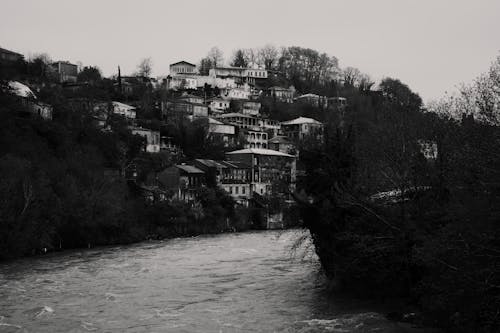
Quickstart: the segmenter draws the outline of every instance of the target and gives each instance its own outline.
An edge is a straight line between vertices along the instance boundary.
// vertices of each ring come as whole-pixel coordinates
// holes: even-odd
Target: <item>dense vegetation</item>
[[[500,213],[498,206],[500,195],[500,131],[498,124],[500,57],[493,65],[491,71],[452,99],[446,99],[432,106],[432,110],[423,110],[420,98],[398,80],[384,79],[380,86],[380,94],[352,91],[344,118],[329,120],[325,142],[302,152],[300,157],[307,168],[307,178],[303,185],[304,192],[296,198],[301,201],[303,221],[310,231],[323,267],[339,289],[373,297],[404,296],[422,309],[421,321],[428,325],[439,326],[455,332],[491,332],[500,330],[500,255],[499,229]],[[422,151],[423,142],[436,144],[437,158],[426,159]]]
[[[148,154],[142,151],[143,141],[141,137],[132,135],[124,119],[111,117],[108,122],[110,131],[96,128],[89,110],[74,101],[83,98],[100,101],[123,100],[108,79],[102,79],[98,70],[88,68],[80,73],[79,78],[88,82],[73,90],[56,84],[51,76],[46,61],[36,59],[0,68],[1,79],[0,94],[0,173],[0,259],[9,258],[54,250],[110,244],[135,242],[149,238],[159,238],[241,230],[249,227],[247,221],[237,218],[232,200],[221,190],[211,187],[200,189],[200,205],[193,208],[182,202],[171,201],[153,202],[145,199],[136,185],[126,181],[125,175],[129,166],[134,164],[141,177],[180,161],[166,153]],[[7,82],[14,79],[29,82],[39,99],[54,106],[54,116],[51,122],[30,113],[21,99],[9,92]],[[193,138],[195,130],[190,128],[184,135],[187,143],[197,141]],[[145,86],[143,92],[151,89]]]

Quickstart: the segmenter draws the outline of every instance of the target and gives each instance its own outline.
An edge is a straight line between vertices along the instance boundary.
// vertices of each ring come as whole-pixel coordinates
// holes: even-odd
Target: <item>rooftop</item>
[[[186,173],[197,174],[203,174],[205,173],[201,170],[193,166],[189,165],[177,165],[175,166],[181,170],[185,171]]]
[[[19,53],[6,49],[0,47],[0,52],[5,53],[6,53],[19,56],[23,57],[23,55]]]
[[[314,119],[305,117],[298,117],[298,118],[291,120],[282,122],[281,124],[284,125],[290,125],[309,124],[322,124],[322,123]]]
[[[36,99],[36,96],[30,88],[26,85],[20,82],[16,81],[10,81],[8,85],[9,85],[9,88],[13,90],[14,94],[20,97],[28,98],[32,98]]]
[[[220,167],[225,168],[226,166],[214,160],[206,159],[196,159],[195,161],[201,164],[207,166],[205,167],[222,168]]]
[[[243,149],[226,153],[231,155],[234,154],[248,154],[263,155],[272,156],[291,157],[295,157],[292,155],[273,150],[268,149],[256,148],[249,148],[247,149]]]
[[[297,98],[297,99],[304,98],[317,98],[320,96],[315,94],[309,93],[307,94],[302,95],[298,97]]]
[[[130,105],[115,101],[112,102],[113,106],[118,106],[116,107],[124,108],[130,110],[132,110],[137,109],[135,107]]]
[[[197,66],[193,64],[186,61],[181,61],[177,62],[169,65],[172,66],[181,64],[185,64],[195,67]]]

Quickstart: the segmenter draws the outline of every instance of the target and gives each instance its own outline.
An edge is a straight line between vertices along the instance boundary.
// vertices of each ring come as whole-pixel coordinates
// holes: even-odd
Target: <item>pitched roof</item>
[[[186,61],[181,61],[177,62],[169,65],[172,66],[181,64],[185,64],[196,67],[197,66],[193,64]]]
[[[189,165],[176,165],[176,167],[186,172],[186,173],[197,174],[204,174],[204,171],[201,170],[193,166]]]
[[[316,94],[309,93],[307,94],[302,95],[298,97],[297,98],[297,99],[304,98],[312,97],[315,98],[319,98],[320,96]]]
[[[305,117],[298,117],[298,118],[291,120],[282,122],[281,124],[284,125],[289,125],[308,124],[322,124],[322,123],[314,119]]]
[[[226,153],[230,155],[235,154],[246,154],[265,155],[272,156],[291,157],[295,157],[295,156],[277,151],[268,149],[258,148],[250,148],[246,149],[243,149]]]
[[[243,162],[239,161],[220,161],[220,163],[228,168],[241,169],[249,169],[251,166]]]
[[[113,106],[116,106],[130,110],[132,110],[136,109],[135,107],[130,105],[115,101],[112,102]]]
[[[195,161],[207,167],[217,168],[220,167],[225,168],[226,166],[214,160],[206,159],[195,159]]]
[[[5,53],[6,53],[19,56],[23,57],[23,55],[19,53],[3,48],[0,47],[0,52]]]

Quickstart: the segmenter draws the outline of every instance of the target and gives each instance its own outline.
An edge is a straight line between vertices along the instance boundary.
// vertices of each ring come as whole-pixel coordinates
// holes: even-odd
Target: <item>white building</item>
[[[212,98],[214,99],[210,100],[209,106],[210,108],[210,112],[215,113],[223,113],[227,111],[230,107],[230,102],[231,101],[220,98]]]
[[[156,153],[160,152],[160,133],[161,132],[152,130],[139,127],[130,127],[131,131],[133,135],[138,135],[145,138],[146,140],[146,145],[144,149],[147,152],[152,153]]]

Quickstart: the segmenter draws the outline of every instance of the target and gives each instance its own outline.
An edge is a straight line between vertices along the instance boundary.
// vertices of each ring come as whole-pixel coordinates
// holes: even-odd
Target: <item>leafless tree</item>
[[[260,62],[264,65],[266,69],[274,69],[275,66],[278,61],[279,57],[279,51],[274,45],[270,44],[266,44],[266,45],[258,50],[258,57],[260,58]]]
[[[152,70],[152,66],[153,64],[151,58],[145,58],[143,59],[142,59],[138,66],[138,74],[145,77],[149,77],[151,74]]]
[[[210,59],[213,66],[213,67],[217,67],[223,65],[224,60],[223,56],[223,52],[217,47],[216,46],[212,47],[208,53],[207,58],[209,58]]]

